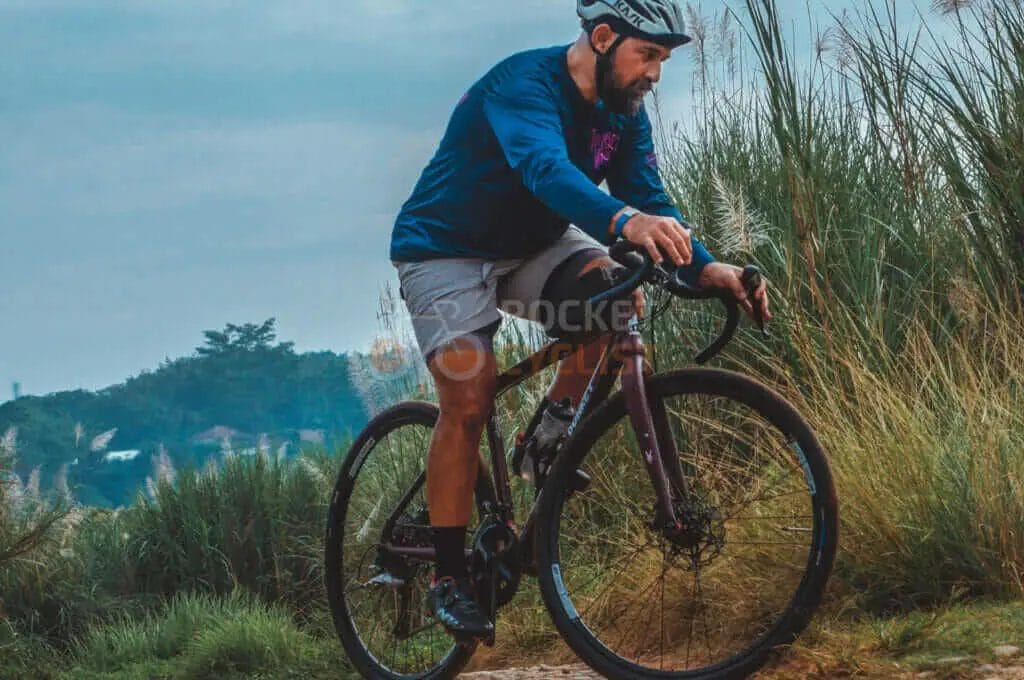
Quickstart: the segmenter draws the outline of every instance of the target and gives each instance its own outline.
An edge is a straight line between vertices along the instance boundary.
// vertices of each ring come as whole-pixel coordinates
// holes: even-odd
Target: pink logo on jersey
[[[597,172],[608,165],[612,159],[614,153],[618,146],[620,138],[617,132],[600,132],[596,129],[592,131],[591,149],[594,160],[594,168]]]

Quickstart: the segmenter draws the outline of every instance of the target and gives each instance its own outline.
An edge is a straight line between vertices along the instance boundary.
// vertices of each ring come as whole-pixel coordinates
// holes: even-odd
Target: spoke
[[[733,508],[737,511],[746,510],[751,505],[756,502],[774,500],[799,494],[809,494],[809,491],[805,488],[769,496],[757,496],[745,499],[738,505]],[[767,489],[775,488],[774,486]]]
[[[642,602],[644,596],[651,591],[655,584],[663,581],[667,569],[663,566],[661,573],[658,577],[656,577],[647,585],[632,597],[632,602],[627,605],[626,609],[616,613],[612,620],[615,621],[620,620],[627,621],[632,620],[627,615],[635,607]],[[637,639],[636,655],[635,660],[638,664],[641,656],[641,646],[647,638],[646,634],[650,626],[653,622],[653,617],[647,617],[647,622],[644,628],[644,634]],[[625,642],[625,636],[634,631],[628,628],[620,639],[620,643]]]
[[[652,545],[652,541],[639,545],[623,538],[611,539],[595,533],[587,535],[585,539],[579,539],[575,538],[571,535],[562,534],[562,537],[576,546],[585,546],[589,547],[595,542],[617,548],[626,547],[641,551]]]
[[[691,603],[691,611],[689,629],[689,633],[687,637],[686,658],[685,664],[687,669],[690,667],[690,657],[696,610],[696,599],[695,597]],[[694,571],[695,582],[694,593],[696,595],[697,572],[700,567],[696,567]]]
[[[776,566],[786,568],[798,572],[803,573],[805,570],[804,566],[797,566],[779,561],[773,558],[765,556],[759,556],[755,558],[738,555],[729,553],[728,555],[722,555],[727,559],[739,560],[753,564],[757,564],[758,567],[763,567],[762,563],[766,561],[771,562]]]
[[[790,521],[801,520],[809,520],[813,521],[814,517],[813,515],[799,515],[795,516],[791,515],[784,515],[782,516],[731,516],[724,518],[724,521],[749,520],[786,520]]]
[[[730,545],[793,545],[804,546],[808,543],[792,541],[794,542],[780,541],[753,541],[731,540],[729,542]]]
[[[628,565],[624,564],[617,569],[613,576],[608,582],[589,603],[585,612],[589,612],[591,607],[600,600],[603,595],[614,585],[618,577],[626,567]],[[619,564],[635,558],[647,546],[642,547],[644,548],[638,549],[627,555],[619,558],[611,564]],[[582,595],[590,585],[606,574],[600,571],[596,576],[587,581],[584,587],[578,588]]]
[[[409,636],[410,639],[426,631],[437,628],[441,624],[436,620],[434,620],[429,622],[410,631]]]
[[[665,604],[664,600],[665,586],[664,578],[662,577],[660,587],[660,640],[659,663],[659,669],[664,671],[665,643],[665,611],[664,613]],[[663,560],[666,559],[663,553]]]
[[[701,614],[704,627],[704,637],[707,650],[710,659],[714,660],[714,653],[711,648],[709,634],[709,628],[707,620],[707,613],[706,608],[701,607]],[[699,567],[695,571],[696,584],[699,600],[703,601],[703,588],[700,579],[700,571]]]

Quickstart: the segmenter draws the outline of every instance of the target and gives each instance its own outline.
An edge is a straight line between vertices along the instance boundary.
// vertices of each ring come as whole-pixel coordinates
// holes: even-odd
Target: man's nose
[[[656,83],[660,80],[661,72],[662,68],[660,62],[653,65],[647,72],[646,76],[652,83]]]

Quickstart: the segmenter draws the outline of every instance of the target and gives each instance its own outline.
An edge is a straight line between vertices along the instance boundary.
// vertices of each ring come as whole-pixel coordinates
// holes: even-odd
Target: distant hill
[[[367,357],[326,352],[295,354],[291,342],[275,342],[274,318],[261,324],[227,325],[223,331],[205,331],[206,342],[192,356],[166,361],[156,370],[146,371],[120,384],[95,392],[76,390],[39,397],[24,397],[0,405],[0,436],[14,429],[18,456],[16,470],[23,483],[49,489],[66,485],[80,502],[114,507],[129,502],[153,472],[154,461],[163,451],[174,466],[201,465],[219,457],[224,446],[244,454],[290,455],[305,445],[336,445],[358,432],[368,420],[367,391],[379,388],[366,370]]]

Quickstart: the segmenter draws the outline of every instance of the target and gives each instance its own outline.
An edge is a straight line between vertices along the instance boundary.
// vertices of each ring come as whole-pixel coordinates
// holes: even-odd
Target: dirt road
[[[499,671],[483,671],[463,674],[458,677],[470,680],[545,680],[549,679],[566,680],[594,680],[602,677],[582,665],[566,666],[551,666],[542,665],[533,667]]]

